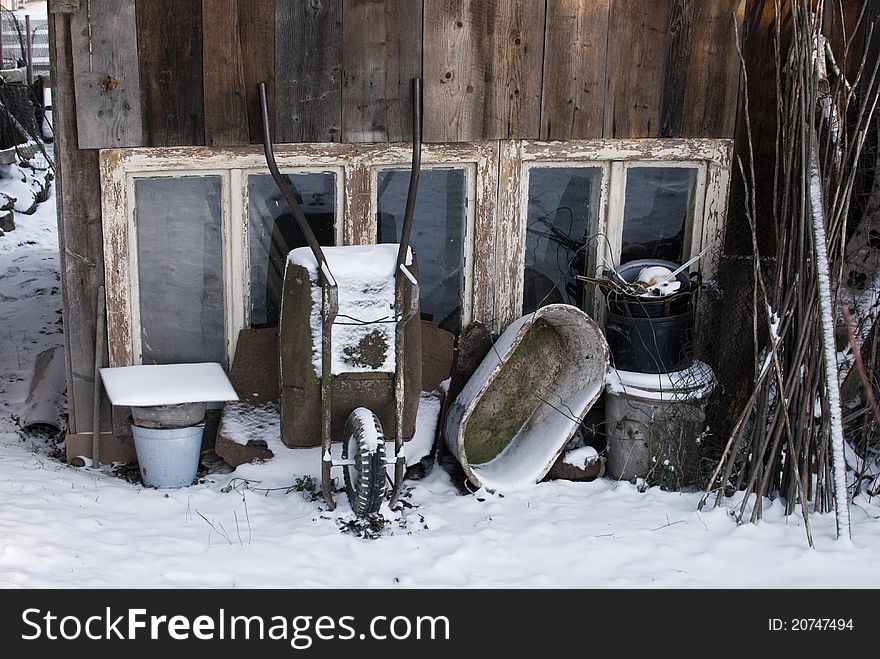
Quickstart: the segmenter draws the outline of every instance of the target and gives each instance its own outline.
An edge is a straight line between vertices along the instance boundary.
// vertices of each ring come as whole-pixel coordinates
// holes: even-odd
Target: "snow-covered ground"
[[[699,493],[639,492],[633,485],[603,479],[590,483],[550,482],[502,495],[460,495],[443,469],[436,467],[426,479],[410,483],[402,514],[384,510],[387,524],[366,534],[356,526],[343,494],[334,513],[303,490],[303,475],[320,482],[318,449],[285,449],[275,437],[269,443],[277,457],[263,464],[245,465],[231,473],[210,475],[200,484],[177,490],[160,491],[133,485],[106,472],[70,467],[48,457],[45,442],[21,435],[12,417],[26,395],[27,379],[38,351],[63,341],[56,322],[61,303],[53,197],[32,216],[16,215],[17,229],[0,238],[0,587],[593,587],[880,587],[880,505],[860,498],[852,508],[854,545],[835,542],[833,515],[812,517],[816,549],[808,549],[800,516],[784,517],[780,503],[766,504],[762,524],[737,526],[725,509],[698,511]]]

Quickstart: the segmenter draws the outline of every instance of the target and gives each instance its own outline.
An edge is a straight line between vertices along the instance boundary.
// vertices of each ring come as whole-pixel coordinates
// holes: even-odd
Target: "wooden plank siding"
[[[604,134],[605,138],[647,138],[660,136],[660,111],[666,56],[666,40],[670,3],[666,0],[627,0],[627,2],[613,2],[608,39],[607,93]]]
[[[79,148],[86,149],[115,146],[140,146],[143,142],[138,61],[138,52],[134,0],[91,0],[70,16],[73,78],[75,89]]]
[[[249,140],[247,117],[247,103],[242,49],[241,42],[238,0],[202,0],[202,10],[204,98],[204,122],[205,144],[209,146],[231,146],[247,144]]]
[[[266,83],[270,125],[274,135],[275,112],[270,111],[275,107],[275,0],[238,0],[239,25],[249,139],[249,143],[262,143],[263,139],[262,118],[258,90],[259,83]]]
[[[412,139],[411,88],[410,79],[421,76],[422,60],[422,3],[409,0],[350,0],[343,4],[342,124],[342,142],[398,142]]]
[[[683,126],[685,105],[685,91],[688,79],[690,55],[693,34],[694,8],[694,0],[671,0],[667,25],[667,41],[665,62],[663,70],[663,82],[660,106],[660,129],[659,133],[661,137],[675,137],[681,135]]]
[[[340,140],[341,115],[342,43],[342,0],[277,0],[275,7],[275,76],[276,128],[277,140],[281,142],[335,142]]]
[[[506,139],[537,138],[540,132],[541,89],[543,68],[545,5],[544,0],[521,0],[515,3],[472,0],[424,0],[424,80],[425,90],[424,129],[425,140],[433,142],[476,141],[483,139]]]
[[[713,2],[696,2],[694,10],[694,25],[688,63],[687,81],[683,95],[685,111],[679,135],[683,137],[730,137],[734,136],[738,104],[741,69],[736,40],[736,27],[742,24],[746,0],[713,0]]]
[[[606,95],[606,78],[608,27],[611,0],[548,0],[546,17],[540,140],[560,140],[598,138],[603,136]]]
[[[204,122],[202,36],[202,0],[136,0],[138,49],[140,60],[140,76],[146,146],[204,145]]]
[[[62,286],[64,336],[70,433],[92,431],[95,338],[95,306],[97,290],[103,279],[101,195],[97,150],[77,148],[77,112],[74,88],[74,60],[70,14],[51,13],[48,18],[51,71],[53,86],[53,115],[56,139],[55,148],[59,156],[56,169],[56,195],[59,218],[59,245]],[[105,429],[109,429],[109,401],[103,404]]]

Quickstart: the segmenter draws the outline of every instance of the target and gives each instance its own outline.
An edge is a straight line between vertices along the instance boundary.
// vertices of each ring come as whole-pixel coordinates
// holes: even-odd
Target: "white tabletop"
[[[108,397],[113,405],[138,407],[203,402],[235,401],[239,399],[221,365],[217,363],[192,363],[190,364],[142,365],[99,369]]]

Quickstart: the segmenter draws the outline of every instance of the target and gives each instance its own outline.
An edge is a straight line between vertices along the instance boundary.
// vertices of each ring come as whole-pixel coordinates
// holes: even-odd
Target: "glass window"
[[[271,174],[250,174],[248,178],[248,232],[250,267],[250,318],[252,327],[276,327],[279,322],[281,291],[287,254],[293,249],[308,244]],[[321,245],[335,245],[336,175],[332,172],[318,172],[286,175],[306,218]]]
[[[447,330],[456,333],[461,329],[463,235],[466,212],[466,172],[462,169],[431,169],[421,170],[410,244],[416,253],[419,275],[421,316]],[[377,179],[378,243],[399,243],[409,183],[409,170],[386,169],[379,171]]]
[[[620,264],[639,259],[661,259],[679,263],[683,261],[686,242],[686,229],[690,227],[694,208],[694,192],[698,169],[682,167],[632,167],[627,169],[623,233]]]
[[[532,167],[529,171],[525,265],[524,269],[523,314],[530,313],[542,306],[554,303],[566,303],[584,308],[584,286],[575,276],[595,268],[594,259],[596,244],[588,239],[596,232],[601,192],[602,169],[598,167]]]
[[[173,178],[138,178],[135,182],[135,196],[142,358],[144,364],[214,361],[225,364],[224,315],[223,245],[221,203],[221,180],[219,176],[189,176]]]

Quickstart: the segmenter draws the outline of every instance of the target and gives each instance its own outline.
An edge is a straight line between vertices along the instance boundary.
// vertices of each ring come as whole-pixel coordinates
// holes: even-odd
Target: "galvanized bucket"
[[[669,374],[639,373],[611,369],[606,387],[606,425],[608,437],[606,475],[619,480],[647,479],[650,484],[664,485],[673,490],[694,480],[699,454],[699,438],[706,426],[705,410],[706,404],[716,385],[714,373],[707,364],[697,361],[687,369]]]
[[[196,478],[205,424],[201,424],[180,428],[146,428],[131,424],[140,471],[144,485],[160,488],[177,488],[191,485]]]

